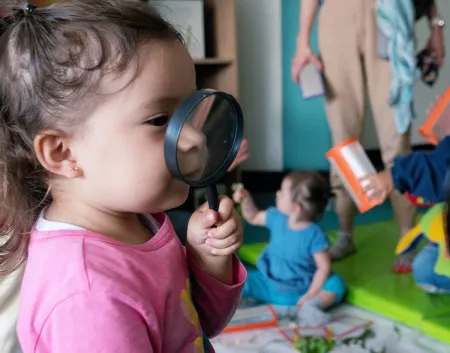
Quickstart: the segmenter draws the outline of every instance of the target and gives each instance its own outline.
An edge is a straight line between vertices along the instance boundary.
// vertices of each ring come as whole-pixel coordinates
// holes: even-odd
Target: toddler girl
[[[300,315],[310,324],[322,323],[327,317],[323,310],[341,301],[345,293],[345,285],[342,279],[336,274],[331,273],[331,260],[328,252],[329,244],[328,238],[317,223],[323,215],[331,194],[330,188],[327,182],[320,174],[313,172],[293,172],[285,177],[279,190],[276,195],[276,207],[271,207],[263,211],[257,209],[248,192],[242,188],[235,191],[233,196],[234,200],[242,205],[242,213],[247,222],[253,225],[269,227],[270,233],[270,240],[268,245],[261,254],[257,263],[257,270],[249,271],[248,278],[242,294],[264,302],[283,305],[297,305],[301,308]]]
[[[189,186],[171,177],[164,160],[164,136],[170,117],[180,103],[196,89],[194,65],[177,32],[147,5],[135,0],[71,0],[40,9],[20,1],[10,1],[11,15],[2,21],[0,44],[0,181],[0,234],[13,234],[0,249],[0,267],[5,274],[27,259],[22,287],[18,327],[19,339],[24,353],[119,352],[135,353],[166,352],[202,352],[211,351],[202,336],[216,336],[226,325],[238,304],[247,273],[234,254],[242,242],[242,225],[230,199],[221,198],[218,213],[203,205],[191,216],[185,249],[178,240],[168,219],[162,211],[178,206],[186,200]],[[203,162],[204,140],[194,129],[183,129],[181,157],[197,167]]]

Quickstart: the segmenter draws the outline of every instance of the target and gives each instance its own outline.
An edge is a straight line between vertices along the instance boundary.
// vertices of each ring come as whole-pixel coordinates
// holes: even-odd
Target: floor
[[[450,346],[444,344],[426,336],[417,331],[406,326],[392,321],[380,316],[346,304],[342,304],[332,312],[335,315],[349,315],[354,316],[366,321],[371,321],[375,337],[369,341],[366,350],[359,346],[347,346],[335,349],[332,353],[377,353],[382,352],[383,347],[388,347],[384,353],[442,353],[450,351]],[[296,352],[289,344],[277,342],[275,339],[271,340],[254,340],[254,344],[246,342],[244,339],[227,340],[223,338],[228,334],[224,334],[213,341],[216,353],[294,353]],[[288,326],[285,321],[281,326]],[[398,328],[398,334],[394,328]]]

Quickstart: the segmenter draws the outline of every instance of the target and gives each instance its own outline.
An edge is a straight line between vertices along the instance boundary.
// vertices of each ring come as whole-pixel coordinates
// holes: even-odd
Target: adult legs
[[[364,110],[364,93],[365,89],[363,69],[360,50],[360,29],[362,25],[361,13],[362,9],[361,0],[328,0],[324,2],[319,19],[319,46],[321,58],[324,65],[324,73],[327,89],[325,106],[332,139],[332,145],[336,145],[352,137],[360,138],[362,133]],[[353,201],[345,189],[337,174],[336,170],[332,165],[331,174],[331,184],[336,195],[335,202],[335,209],[339,219],[340,231],[338,238],[331,251],[332,259],[340,259],[354,252],[355,250],[352,237],[354,218],[356,209]]]

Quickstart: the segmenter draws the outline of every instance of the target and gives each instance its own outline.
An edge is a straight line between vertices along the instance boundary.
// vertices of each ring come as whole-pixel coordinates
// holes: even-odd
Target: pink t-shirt
[[[202,336],[203,331],[209,338],[219,334],[229,321],[239,303],[241,291],[246,277],[246,271],[238,259],[234,258],[234,285],[228,286],[219,282],[203,271],[191,257],[187,256],[184,248],[178,239],[166,214],[157,214],[147,220],[149,227],[156,222],[159,229],[152,239],[141,245],[125,245],[100,234],[96,234],[71,225],[47,221],[41,217],[32,233],[25,273],[22,285],[18,329],[19,338],[24,353],[149,353],[156,352],[167,353],[204,352]],[[191,290],[195,308],[190,295]]]

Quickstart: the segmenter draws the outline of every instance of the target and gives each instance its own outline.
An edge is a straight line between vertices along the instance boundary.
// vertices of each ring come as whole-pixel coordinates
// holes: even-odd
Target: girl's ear
[[[34,140],[34,149],[37,157],[42,166],[50,173],[68,178],[75,178],[80,176],[80,170],[78,167],[70,148],[70,140],[66,133],[59,130],[46,130],[37,135]]]

